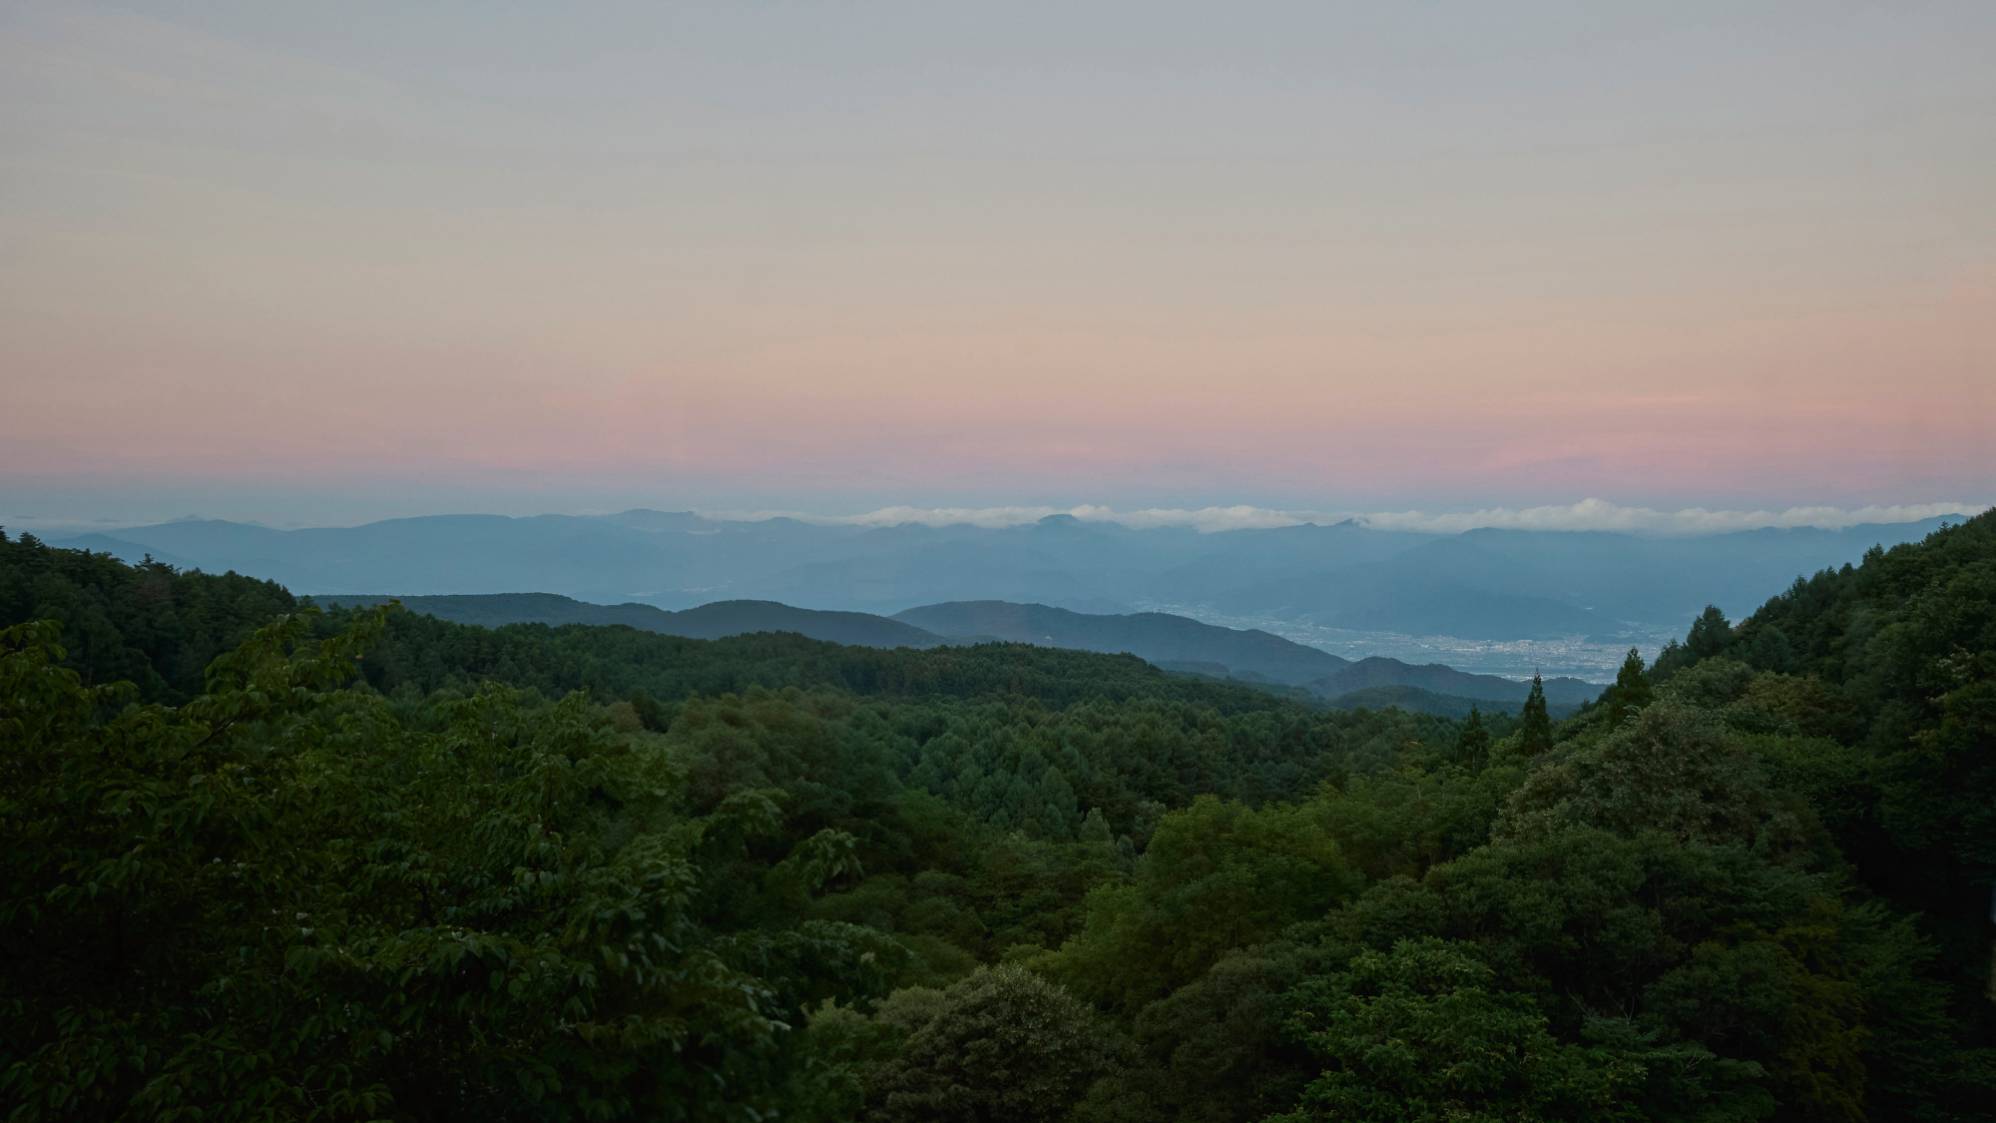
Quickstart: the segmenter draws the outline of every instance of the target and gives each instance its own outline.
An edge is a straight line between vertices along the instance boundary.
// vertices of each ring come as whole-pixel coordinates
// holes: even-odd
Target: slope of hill
[[[200,568],[187,559],[167,551],[101,534],[87,534],[63,540],[61,546],[68,549],[77,549],[110,556],[131,565],[140,565],[148,559],[180,569]]]
[[[868,647],[912,647],[999,642],[1108,653],[1129,653],[1167,670],[1270,687],[1300,687],[1345,708],[1405,704],[1420,713],[1465,714],[1472,703],[1513,707],[1523,702],[1526,684],[1498,676],[1471,674],[1437,664],[1415,665],[1376,656],[1356,662],[1260,631],[1226,628],[1164,613],[1113,615],[1081,613],[1042,605],[992,601],[956,602],[925,606],[891,618],[862,613],[805,609],[768,601],[722,601],[674,612],[635,602],[603,606],[547,593],[390,597],[325,595],[309,598],[327,606],[366,606],[397,600],[412,611],[458,623],[490,627],[529,623],[553,625],[622,625],[666,635],[710,639],[761,632],[790,632],[829,642]],[[1577,679],[1553,677],[1544,684],[1553,708],[1566,713],[1599,694],[1600,687]]]
[[[942,638],[915,626],[886,617],[858,612],[805,609],[768,601],[736,600],[710,603],[671,614],[675,634],[696,638],[715,638],[755,632],[790,631],[831,642],[870,647],[929,647],[939,644]]]
[[[1329,699],[1329,705],[1338,710],[1375,710],[1398,709],[1407,712],[1463,719],[1475,708],[1487,713],[1494,712],[1501,704],[1489,700],[1441,694],[1408,685],[1390,685],[1364,688],[1348,692]],[[1549,704],[1548,711],[1553,718],[1571,715],[1576,707]]]
[[[409,610],[459,623],[493,627],[524,623],[559,625],[622,625],[657,633],[688,638],[709,639],[763,632],[789,632],[828,642],[867,647],[932,647],[943,641],[938,636],[896,620],[864,613],[805,609],[768,601],[720,601],[676,612],[636,603],[600,605],[544,593],[388,597],[384,596],[318,596],[309,599],[330,606],[366,606],[398,600]]]
[[[1109,615],[1081,613],[1039,604],[1020,604],[1002,601],[966,601],[928,605],[898,613],[894,619],[946,637],[990,637],[1006,641],[1105,652],[1128,652],[1155,664],[1197,664],[1222,666],[1233,677],[1297,686],[1345,668],[1347,659],[1261,631],[1230,629],[1164,613]]]
[[[1959,942],[1950,950],[1971,960],[1982,954],[1976,944],[1991,937],[1991,886],[1996,884],[1996,512],[1989,512],[1911,544],[1869,551],[1859,565],[1823,570],[1768,601],[1735,629],[1710,613],[1656,663],[1657,676],[1667,681],[1753,669],[1790,689],[1808,683],[1814,692],[1803,696],[1812,725],[1862,750],[1865,782],[1851,775],[1842,794],[1854,806],[1877,799],[1869,817],[1851,817],[1846,841],[1856,866],[1890,893],[1927,910]]]
[[[1390,688],[1408,688],[1443,697],[1509,706],[1521,705],[1528,692],[1528,684],[1499,676],[1467,673],[1440,664],[1412,665],[1399,660],[1375,657],[1356,661],[1334,674],[1310,683],[1311,689],[1328,698],[1341,699],[1358,692]],[[1543,687],[1549,706],[1571,708],[1593,700],[1601,694],[1602,686],[1567,677],[1545,678]]]

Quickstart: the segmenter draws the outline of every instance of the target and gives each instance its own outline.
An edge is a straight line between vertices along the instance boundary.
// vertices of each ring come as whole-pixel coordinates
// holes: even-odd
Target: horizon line
[[[329,523],[277,523],[251,518],[227,518],[194,514],[148,522],[21,515],[0,517],[0,526],[18,526],[30,533],[62,532],[71,537],[192,522],[222,522],[284,532],[312,529],[350,529],[390,522],[453,517],[504,518],[610,518],[641,513],[683,515],[709,522],[749,524],[785,519],[818,526],[887,529],[903,527],[1010,529],[1056,520],[1140,530],[1182,529],[1203,534],[1316,526],[1354,525],[1371,530],[1444,536],[1478,530],[1617,533],[1659,537],[1693,537],[1768,529],[1848,529],[1855,526],[1907,524],[1955,515],[1970,519],[1993,506],[1986,502],[1942,501],[1854,506],[1802,505],[1779,508],[1732,509],[1695,506],[1668,510],[1589,497],[1567,505],[1489,506],[1462,511],[1412,509],[1361,511],[1262,507],[1248,504],[1118,509],[1108,504],[955,506],[892,505],[846,515],[773,508],[658,508],[584,509],[519,515],[472,511],[446,511]]]

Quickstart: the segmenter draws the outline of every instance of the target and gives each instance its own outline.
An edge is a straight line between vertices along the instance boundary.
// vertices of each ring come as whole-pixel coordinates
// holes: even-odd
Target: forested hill
[[[1537,689],[1517,712],[1469,719],[1311,709],[1262,691],[1168,675],[1134,658],[1006,644],[886,651],[770,634],[707,642],[605,626],[474,628],[402,611],[301,609],[282,588],[0,540],[0,1045],[0,1096],[10,1119],[977,1120],[982,1123],[1987,1120],[1996,1108],[1996,1005],[1989,998],[1996,830],[1996,525],[1986,516],[1797,584],[1736,627],[1711,610],[1650,669],[1634,658],[1598,704],[1556,723]]]
[[[0,532],[0,625],[44,619],[60,622],[68,665],[81,674],[86,684],[132,682],[147,700],[182,700],[198,692],[208,663],[247,639],[253,631],[296,607],[296,600],[278,584],[232,574],[181,573],[159,561],[128,565],[104,554],[47,547],[28,535],[12,539]]]
[[[620,625],[680,637],[710,639],[761,632],[788,632],[834,643],[874,647],[930,647],[942,642],[938,636],[897,620],[866,613],[804,609],[769,601],[722,601],[673,612],[638,603],[597,605],[547,593],[412,596],[315,596],[312,601],[334,607],[365,607],[398,599],[409,610],[456,622],[491,627],[517,623]]]
[[[387,614],[359,666],[366,679],[381,690],[437,690],[497,681],[558,695],[577,690],[648,706],[692,696],[766,688],[830,688],[862,694],[942,696],[1016,695],[1059,706],[1087,699],[1174,698],[1225,711],[1292,711],[1298,706],[1251,687],[1170,675],[1138,658],[1019,645],[985,644],[924,652],[839,645],[790,633],[751,633],[708,641],[600,624],[520,624],[489,628],[402,610]],[[0,536],[0,625],[47,618],[62,626],[67,664],[88,684],[132,680],[145,700],[179,701],[200,693],[207,661],[248,639],[257,628],[304,604],[274,584],[232,575],[178,573],[161,564],[129,566],[110,557]],[[336,632],[375,615],[365,608],[334,605],[314,622],[318,634]]]
[[[1870,550],[1859,565],[1819,572],[1766,603],[1735,629],[1711,609],[1658,662],[1663,675],[1705,660],[1755,673],[1745,688],[1803,690],[1811,705],[1811,726],[1853,749],[1848,756],[1812,760],[1818,782],[1834,785],[1840,814],[1835,821],[1847,852],[1874,883],[1900,899],[1950,919],[1966,956],[1977,946],[1986,922],[1996,923],[1996,512],[1933,535],[1921,545]]]
[[[1435,663],[1418,666],[1395,659],[1374,658],[1359,660],[1309,684],[1311,689],[1329,698],[1345,697],[1362,690],[1401,687],[1472,701],[1516,706],[1525,701],[1526,684],[1495,675],[1474,675]],[[1601,696],[1599,684],[1565,677],[1545,679],[1542,684],[1547,701],[1556,707],[1574,709]]]
[[[863,613],[810,610],[771,602],[729,601],[673,612],[642,604],[594,605],[549,593],[429,596],[314,596],[311,602],[333,608],[368,607],[396,600],[412,611],[459,623],[495,628],[518,623],[616,625],[689,638],[723,638],[760,632],[789,632],[829,642],[870,647],[926,647],[999,641],[1095,652],[1133,654],[1166,670],[1275,687],[1300,687],[1342,708],[1385,704],[1461,716],[1475,703],[1515,707],[1523,702],[1528,685],[1497,676],[1470,674],[1439,665],[1418,666],[1385,657],[1353,661],[1261,631],[1226,628],[1168,614],[1086,614],[1047,606],[996,601],[952,602],[909,610],[892,619]],[[1600,686],[1569,678],[1553,678],[1543,685],[1555,712],[1570,712],[1600,695]]]
[[[1238,676],[1253,676],[1288,685],[1303,685],[1343,669],[1349,662],[1341,657],[1258,630],[1231,629],[1165,613],[1091,614],[1042,605],[989,600],[950,602],[908,609],[894,619],[949,638],[979,637],[1084,650],[1135,653],[1154,663],[1216,663]]]

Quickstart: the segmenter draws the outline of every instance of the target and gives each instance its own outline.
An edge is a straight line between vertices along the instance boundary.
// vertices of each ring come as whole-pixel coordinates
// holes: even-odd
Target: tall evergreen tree
[[[1542,677],[1535,672],[1528,695],[1521,711],[1519,731],[1521,749],[1528,755],[1535,755],[1543,752],[1551,747],[1551,723],[1543,688]]]
[[[1619,726],[1631,715],[1649,704],[1653,697],[1653,690],[1638,649],[1632,647],[1621,666],[1614,684],[1604,695],[1611,725]]]
[[[1685,644],[1694,661],[1712,657],[1723,653],[1733,642],[1732,626],[1722,611],[1716,605],[1708,605],[1694,622],[1687,635]]]
[[[1477,707],[1473,703],[1470,712],[1459,731],[1456,744],[1456,758],[1470,768],[1479,768],[1486,762],[1490,739],[1490,735]]]

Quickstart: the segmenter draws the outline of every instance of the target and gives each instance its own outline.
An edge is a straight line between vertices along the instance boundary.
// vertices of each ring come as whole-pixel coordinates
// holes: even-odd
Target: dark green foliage
[[[1259,630],[1239,630],[1206,624],[1181,616],[1153,612],[1121,615],[1081,613],[1039,604],[1019,604],[1000,601],[960,601],[918,607],[897,614],[893,619],[943,636],[984,638],[1105,652],[1130,652],[1155,663],[1199,662],[1217,665],[1224,674],[1243,677],[1253,675],[1275,683],[1302,685],[1344,668],[1348,661],[1320,649],[1302,645]]]
[[[1607,713],[1607,720],[1611,726],[1619,726],[1652,701],[1653,691],[1638,649],[1631,648],[1619,670],[1615,682],[1600,700]]]
[[[0,1098],[10,1119],[921,1119],[1229,1123],[1263,1120],[1974,1120],[1996,1106],[1996,1007],[1987,1000],[1996,832],[1996,530],[1987,516],[1797,585],[1734,628],[1711,609],[1647,671],[1634,653],[1601,704],[1555,726],[1537,681],[1519,718],[1322,711],[1265,692],[1164,674],[1132,658],[1008,645],[889,652],[766,634],[706,643],[611,626],[466,628],[404,612],[302,611],[278,587],[0,540],[0,642]]]
[[[1709,604],[1693,622],[1684,641],[1671,640],[1660,653],[1652,669],[1652,674],[1656,682],[1665,681],[1679,671],[1703,660],[1727,654],[1734,648],[1736,641],[1734,630],[1722,611],[1715,606]]]
[[[201,691],[203,672],[214,658],[246,639],[252,631],[295,606],[292,596],[276,584],[235,575],[180,574],[156,561],[129,566],[107,555],[47,547],[28,534],[12,539],[0,532],[0,625],[45,619],[61,623],[66,664],[88,685],[127,681],[137,685],[142,700],[176,702]]]
[[[1529,691],[1527,684],[1495,675],[1467,673],[1441,664],[1412,665],[1399,660],[1374,656],[1363,659],[1311,684],[1313,690],[1349,709],[1354,703],[1353,698],[1400,690],[1410,697],[1430,696],[1441,701],[1458,703],[1463,708],[1445,711],[1452,716],[1462,716],[1470,702],[1494,703],[1506,707],[1522,702]],[[1540,690],[1554,711],[1566,714],[1599,697],[1600,686],[1567,676],[1540,682]]]
[[[1360,1119],[1382,1123],[1477,1123],[1545,1119],[1601,1120],[1642,1118],[1633,1103],[1645,1070],[1608,1050],[1559,1042],[1531,998],[1506,990],[1472,951],[1429,938],[1397,942],[1389,951],[1361,953],[1345,971],[1311,981],[1297,991],[1296,1030],[1328,1067],[1304,1090],[1296,1110],[1271,1119],[1270,1123]]]
[[[396,600],[411,611],[458,623],[492,627],[526,623],[554,625],[622,625],[645,631],[689,638],[709,639],[763,632],[789,632],[828,642],[879,647],[930,647],[942,642],[939,636],[889,618],[866,613],[803,609],[768,601],[733,600],[716,602],[673,612],[638,602],[603,606],[545,593],[408,596],[314,596],[313,602],[329,607],[370,607]]]
[[[1357,889],[1360,878],[1341,855],[1328,804],[1318,802],[1257,810],[1203,796],[1186,809],[1164,816],[1128,884],[1105,886],[1090,894],[1083,929],[1052,958],[1052,970],[1086,996],[1107,1007],[1131,1013],[1199,977],[1228,950],[1271,939],[1291,923],[1316,918]]]
[[[663,705],[688,696],[738,692],[754,687],[827,687],[868,695],[956,699],[1011,694],[1058,706],[1091,699],[1173,698],[1227,712],[1294,710],[1294,705],[1252,688],[1170,675],[1132,656],[1109,656],[1022,645],[990,644],[925,651],[846,647],[789,634],[763,633],[703,641],[616,627],[523,624],[491,629],[464,626],[410,613],[392,614],[388,633],[368,654],[363,668],[370,684],[388,692],[405,685],[423,691],[482,680],[499,680],[553,694],[582,689],[607,699],[643,696]],[[327,628],[336,630],[348,616],[338,611],[327,614]]]
[[[1455,755],[1458,762],[1470,769],[1479,769],[1487,762],[1491,739],[1480,712],[1476,707],[1472,706],[1458,733],[1455,749]]]
[[[1350,691],[1325,700],[1325,704],[1338,709],[1378,709],[1397,708],[1405,711],[1458,719],[1466,718],[1470,711],[1490,702],[1466,696],[1439,694],[1411,686],[1379,686]],[[1582,707],[1577,704],[1560,705],[1548,703],[1548,713],[1556,717],[1570,715]],[[1528,688],[1519,686],[1521,693]]]
[[[1520,751],[1529,756],[1538,755],[1551,747],[1552,741],[1551,723],[1541,677],[1535,673],[1526,699],[1520,712],[1517,735]]]
[[[1734,643],[1734,635],[1731,626],[1723,612],[1715,606],[1708,605],[1693,623],[1687,635],[1684,646],[1693,661],[1711,658],[1725,653]]]
[[[1685,842],[1737,843],[1769,856],[1782,856],[1819,846],[1815,818],[1799,798],[1772,788],[1758,759],[1708,711],[1666,702],[1645,709],[1629,724],[1596,741],[1566,745],[1550,754],[1512,793],[1493,832],[1499,840],[1548,833],[1565,824],[1582,824],[1628,834],[1651,830]]]
[[[1090,1115],[1089,1119],[1138,1121],[1165,1118],[1204,1123],[1256,1118],[1291,1106],[1312,1072],[1309,1050],[1292,1040],[1285,1023],[1293,1002],[1289,993],[1317,967],[1312,950],[1292,942],[1278,941],[1230,952],[1195,981],[1143,1009],[1133,1021],[1140,1053],[1134,1063],[1101,1090],[1124,1110]]]
[[[815,920],[784,930],[749,927],[765,898],[810,893],[853,870],[851,838],[829,831],[786,845],[771,797],[745,790],[697,817],[676,810],[671,762],[640,735],[619,732],[579,696],[548,706],[497,688],[441,705],[412,723],[377,696],[344,691],[366,629],[314,643],[298,617],[279,620],[209,670],[209,691],[181,708],[133,707],[104,723],[104,697],[61,668],[50,624],[0,632],[0,727],[7,731],[4,876],[8,1012],[1,1083],[21,1120],[173,1115],[198,1106],[221,1118],[530,1115],[537,1118],[743,1119],[810,1093],[808,1068],[787,1031],[808,1003],[878,986],[897,949],[877,933]]]
[[[1987,978],[1991,886],[1996,883],[1996,646],[1996,515],[1988,513],[1936,532],[1924,542],[1868,552],[1861,565],[1820,572],[1773,599],[1742,623],[1734,653],[1758,670],[1794,672],[1818,687],[1819,731],[1860,749],[1858,770],[1841,813],[1857,819],[1845,850],[1877,890],[1933,918],[1947,958],[1962,970],[1964,990]]]

